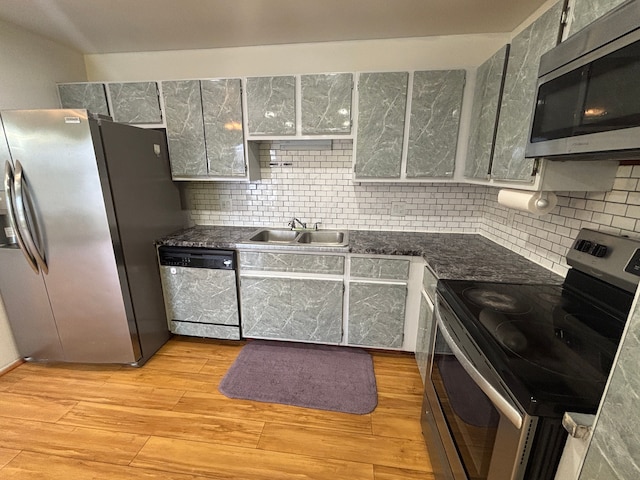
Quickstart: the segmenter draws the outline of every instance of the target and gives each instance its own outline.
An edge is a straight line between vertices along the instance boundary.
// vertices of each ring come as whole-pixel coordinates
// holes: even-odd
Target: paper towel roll
[[[557,196],[551,192],[533,192],[520,190],[500,189],[498,196],[498,203],[506,207],[529,212],[535,215],[543,215],[549,213],[557,204]]]

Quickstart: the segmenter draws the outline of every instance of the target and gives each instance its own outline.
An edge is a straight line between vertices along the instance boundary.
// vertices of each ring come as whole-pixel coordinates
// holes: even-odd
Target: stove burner
[[[558,306],[563,306],[567,304],[568,300],[559,294],[551,293],[546,293],[544,292],[537,294],[537,297],[547,303],[555,307]]]
[[[596,345],[588,338],[574,330],[568,325],[556,325],[550,324],[545,328],[539,328],[543,324],[519,320],[510,320],[499,323],[492,333],[509,352],[538,367],[557,374],[577,378],[589,378],[604,382],[605,378],[600,371],[602,362],[607,362],[605,348],[602,344]],[[615,353],[615,348],[611,353],[611,359]]]
[[[464,297],[477,306],[485,308],[489,308],[496,311],[509,314],[523,314],[530,311],[531,307],[522,301],[510,295],[487,288],[468,288],[462,292]]]

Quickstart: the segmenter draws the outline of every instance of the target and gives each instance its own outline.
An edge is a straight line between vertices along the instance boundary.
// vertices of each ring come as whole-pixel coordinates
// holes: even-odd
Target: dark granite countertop
[[[421,256],[440,279],[453,279],[529,283],[559,284],[564,281],[562,277],[536,264],[512,251],[476,234],[434,233],[391,231],[373,231],[349,230],[349,244],[348,248],[297,246],[284,247],[288,250],[388,255]],[[256,245],[248,245],[247,240],[259,227],[201,226],[198,226],[179,231],[158,241],[158,245],[238,249],[247,248],[256,249]],[[273,250],[268,247],[262,247],[266,250]]]

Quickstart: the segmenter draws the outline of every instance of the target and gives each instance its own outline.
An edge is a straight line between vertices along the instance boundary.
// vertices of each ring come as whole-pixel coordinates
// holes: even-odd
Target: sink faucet
[[[296,222],[299,224],[302,229],[306,229],[307,228],[307,224],[299,220],[298,218],[294,217],[288,224],[288,225],[292,230],[296,228]]]

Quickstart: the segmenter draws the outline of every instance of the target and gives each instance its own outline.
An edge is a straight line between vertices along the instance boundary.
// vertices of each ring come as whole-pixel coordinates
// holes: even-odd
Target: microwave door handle
[[[436,307],[435,312],[437,325],[451,350],[464,369],[478,386],[487,396],[493,404],[516,428],[521,429],[523,424],[523,416],[517,408],[508,400],[501,395],[491,383],[487,381],[457,345],[445,325],[440,313]]]
[[[32,254],[41,270],[46,274],[48,273],[48,267],[45,259],[37,244],[33,233],[30,228],[27,218],[26,201],[32,206],[30,201],[31,197],[25,180],[23,168],[19,160],[15,160],[14,191],[17,223],[20,229],[24,242]],[[37,218],[34,211],[31,218],[35,222]],[[37,223],[34,231],[40,232]],[[39,235],[37,240],[41,240]]]
[[[14,232],[18,245],[29,265],[37,275],[39,272],[39,268],[35,258],[27,248],[25,244],[17,223],[16,216],[14,209],[15,202],[14,187],[14,172],[11,163],[7,160],[5,164],[4,186],[7,198],[7,211],[10,225]]]

